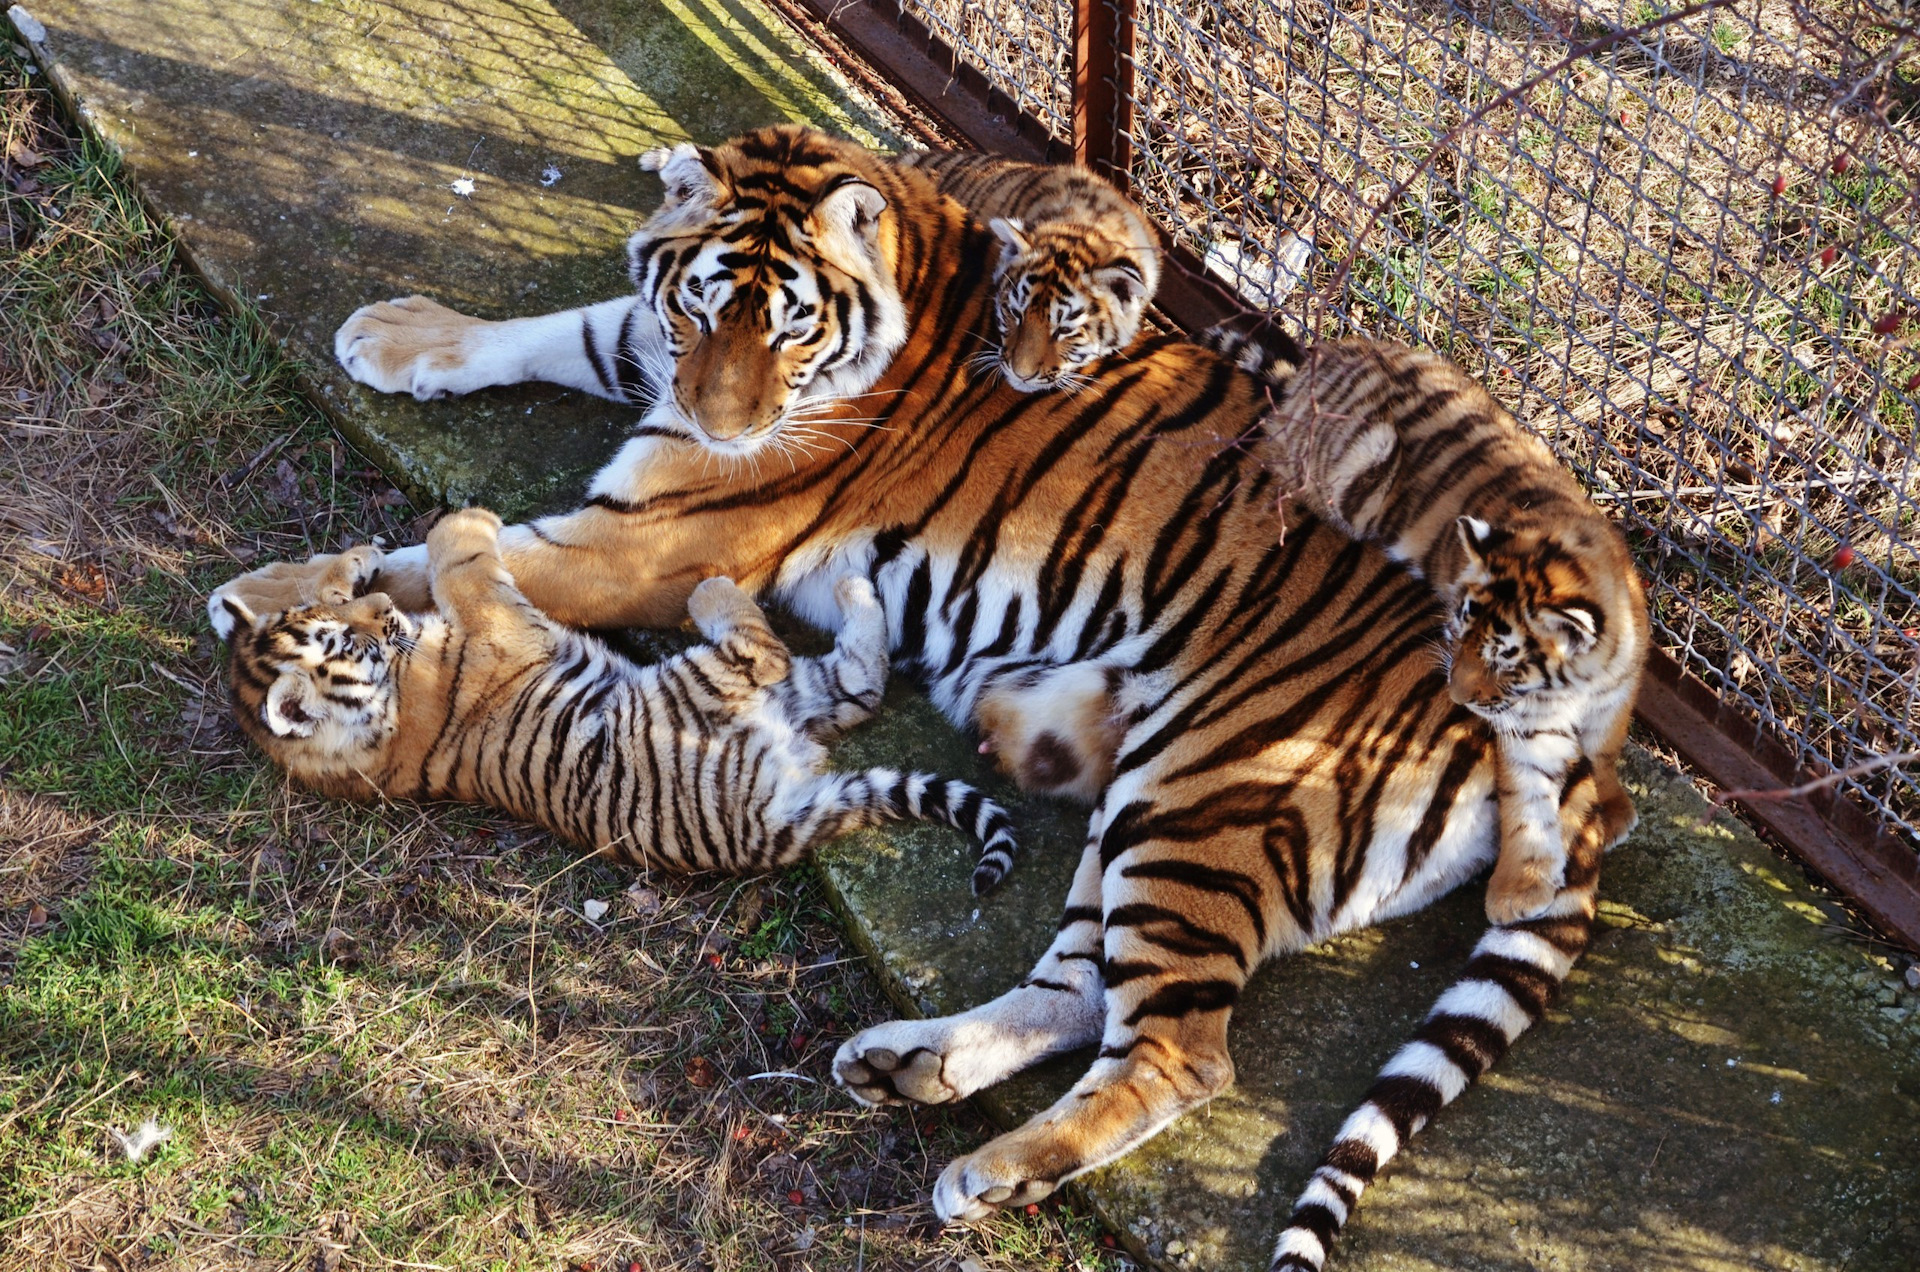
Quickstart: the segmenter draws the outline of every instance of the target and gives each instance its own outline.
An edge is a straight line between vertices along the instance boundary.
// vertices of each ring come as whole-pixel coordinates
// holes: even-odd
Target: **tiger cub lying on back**
[[[1564,883],[1566,860],[1558,808],[1564,779],[1580,755],[1593,762],[1608,843],[1629,833],[1637,814],[1616,773],[1649,641],[1645,603],[1626,544],[1559,461],[1457,366],[1440,356],[1385,342],[1355,340],[1322,344],[1290,363],[1235,335],[1215,331],[1207,341],[1274,385],[1274,408],[1263,418],[1262,456],[1301,502],[1354,537],[1375,542],[1434,585],[1449,609],[1449,690],[1454,700],[1489,721],[1497,734],[1501,849],[1486,901],[1490,919],[1503,924],[1537,916]],[[1081,775],[1109,773],[1129,707],[1102,668],[1079,664],[993,682],[976,709],[986,752],[1031,790],[1089,798]]]
[[[996,361],[1009,385],[1028,392],[1078,384],[1081,369],[1130,345],[1138,332],[1148,303],[1158,288],[1161,264],[1157,236],[1139,208],[1106,181],[1078,166],[1033,164],[971,152],[915,151],[899,155],[896,162],[929,173],[941,191],[984,219],[1003,245],[995,273],[995,305],[1001,339]]]
[[[559,626],[528,604],[502,565],[495,515],[468,509],[436,524],[426,543],[434,614],[402,614],[383,593],[359,595],[380,568],[380,552],[365,546],[332,557],[318,588],[320,602],[283,610],[273,567],[259,573],[254,593],[228,590],[208,603],[215,629],[228,641],[236,712],[247,734],[301,783],[338,797],[443,798],[491,804],[571,840],[636,864],[738,872],[787,865],[822,843],[854,829],[907,818],[939,819],[985,842],[972,882],[977,894],[995,886],[1010,869],[1015,844],[1006,812],[965,783],[878,767],[855,773],[823,771],[826,741],[873,714],[889,672],[884,615],[866,579],[843,579],[836,591],[844,626],[831,654],[795,659],[751,599],[726,578],[710,578],[695,588],[687,606],[707,644],[650,666],[636,665],[594,637]]]

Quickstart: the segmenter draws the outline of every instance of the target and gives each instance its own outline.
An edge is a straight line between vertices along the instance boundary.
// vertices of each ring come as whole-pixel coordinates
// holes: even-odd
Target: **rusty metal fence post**
[[[1125,190],[1131,167],[1132,66],[1136,27],[1134,0],[1074,0],[1071,116],[1074,160]]]

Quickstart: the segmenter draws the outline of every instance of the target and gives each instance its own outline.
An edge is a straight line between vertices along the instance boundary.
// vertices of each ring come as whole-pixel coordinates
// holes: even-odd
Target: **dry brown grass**
[[[892,1119],[858,1112],[827,1080],[832,1047],[853,1028],[890,1014],[805,870],[771,880],[639,879],[472,808],[344,807],[289,788],[233,730],[200,598],[240,564],[417,528],[396,495],[323,425],[267,342],[208,302],[110,162],[63,131],[18,61],[0,49],[0,233],[0,697],[0,1272],[58,1269],[775,1269],[1113,1269],[1089,1220],[1063,1203],[977,1231],[942,1232],[924,1200],[938,1167],[988,1133],[971,1110]],[[174,1136],[135,1164],[112,1137],[153,1116]],[[581,913],[588,897],[613,906],[599,925]]]
[[[1914,44],[1872,24],[1901,14],[1891,0],[1741,0],[1551,79],[1522,107],[1499,108],[1436,158],[1361,247],[1345,296],[1308,319],[1321,332],[1357,328],[1434,345],[1457,356],[1558,447],[1627,526],[1649,577],[1662,643],[1692,669],[1803,747],[1811,763],[1843,764],[1920,744],[1920,457],[1916,453],[1913,325],[1879,333],[1878,319],[1920,309]],[[1318,252],[1292,313],[1354,248],[1355,230],[1460,119],[1597,34],[1681,7],[1647,0],[1582,0],[1532,13],[1512,6],[1342,0],[1142,0],[1136,66],[1135,195],[1199,255],[1223,245],[1243,253],[1242,280],[1255,298],[1283,231],[1311,233]],[[1045,32],[1071,30],[1064,0],[1029,0],[1034,12],[933,0],[914,8],[973,58],[995,59],[994,81],[1024,104],[1049,103],[1065,118],[1063,47]],[[1854,787],[1920,842],[1920,784],[1894,771]]]

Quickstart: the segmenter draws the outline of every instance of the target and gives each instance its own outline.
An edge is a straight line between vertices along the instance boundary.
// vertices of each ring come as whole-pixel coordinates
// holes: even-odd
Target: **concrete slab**
[[[533,386],[435,408],[365,392],[333,364],[331,334],[351,311],[370,300],[419,291],[483,317],[564,308],[618,294],[626,285],[621,247],[642,214],[660,200],[658,179],[635,168],[638,153],[680,140],[714,141],[778,119],[810,122],[875,145],[897,144],[887,122],[838,78],[788,26],[754,0],[152,0],[29,0],[25,7],[46,29],[45,52],[56,88],[97,133],[121,151],[154,210],[173,225],[195,264],[216,290],[259,314],[311,369],[316,392],[347,435],[413,493],[432,502],[482,502],[509,515],[570,504],[631,423],[632,411]]]
[[[569,503],[630,422],[632,412],[535,387],[429,406],[362,393],[331,367],[330,332],[365,300],[417,289],[487,316],[563,307],[616,292],[624,234],[659,191],[630,161],[660,141],[718,138],[775,118],[806,119],[871,142],[890,143],[889,127],[753,0],[33,0],[54,78],[93,127],[123,151],[147,195],[215,286],[264,319],[313,372],[315,391],[352,438],[423,498],[482,501],[511,514]],[[1336,1256],[1341,1269],[1912,1269],[1920,1230],[1920,1015],[1883,964],[1830,936],[1798,872],[1737,827],[1699,824],[1703,806],[1688,787],[1636,752],[1631,763],[1643,828],[1606,868],[1606,927],[1555,1015],[1482,1088],[1446,1114],[1368,1199]],[[1434,910],[1270,968],[1256,978],[1235,1023],[1236,1089],[1126,1162],[1088,1178],[1081,1191],[1140,1254],[1172,1268],[1260,1269],[1283,1212],[1337,1123],[1458,967],[1480,926],[1478,896],[1466,892]],[[1051,935],[1085,822],[1080,809],[1010,796],[1030,850],[1006,890],[980,905],[966,891],[972,851],[955,836],[921,828],[848,840],[822,862],[840,903],[904,1011],[947,1011],[989,998],[1017,978]],[[920,697],[897,685],[880,720],[848,741],[842,764],[901,761],[980,778],[977,755]],[[1014,1119],[1046,1103],[1086,1061],[1072,1057],[991,1094],[991,1110]]]

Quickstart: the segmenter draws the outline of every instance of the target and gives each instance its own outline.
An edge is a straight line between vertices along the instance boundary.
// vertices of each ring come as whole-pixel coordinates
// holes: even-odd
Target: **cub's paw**
[[[1538,917],[1546,912],[1564,885],[1565,860],[1551,857],[1510,857],[1502,856],[1490,881],[1486,901],[1486,914],[1495,925],[1505,925]]]
[[[352,378],[384,393],[409,393],[421,401],[467,393],[494,383],[479,365],[484,333],[491,324],[459,313],[425,297],[413,296],[366,306],[355,312],[335,333],[335,357]]]
[[[327,591],[353,570],[341,565],[341,554],[322,554],[303,562],[277,562],[239,576],[218,587],[207,599],[209,622],[222,641],[230,641],[238,627],[251,627],[256,617],[323,602]]]
[[[898,1103],[945,1104],[968,1094],[946,1079],[944,1054],[922,1043],[928,1022],[896,1021],[870,1028],[844,1042],[836,1054],[833,1067],[835,1080],[860,1102],[871,1107]]]
[[[428,553],[436,562],[450,553],[490,552],[496,548],[503,523],[497,515],[483,508],[468,508],[452,511],[435,523],[427,537]]]
[[[1044,1161],[1055,1155],[1034,1141],[1036,1129],[1025,1129],[998,1137],[974,1153],[951,1162],[935,1184],[932,1201],[937,1215],[945,1222],[977,1222],[1002,1209],[1024,1206],[1054,1193],[1067,1172]],[[1037,1128],[1041,1139],[1046,1138],[1045,1128]]]
[[[324,604],[342,604],[366,593],[372,580],[378,574],[385,556],[377,546],[366,544],[345,550],[335,556],[318,583],[318,599]]]

